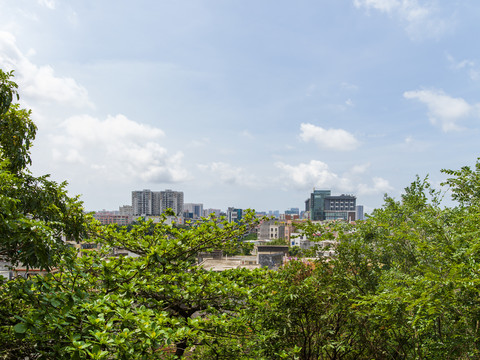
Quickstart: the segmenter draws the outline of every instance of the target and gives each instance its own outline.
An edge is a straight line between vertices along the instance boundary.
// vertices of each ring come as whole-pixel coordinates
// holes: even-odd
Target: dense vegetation
[[[192,227],[177,227],[164,224],[139,223],[130,229],[100,226],[82,212],[81,201],[67,196],[64,185],[50,181],[48,176],[34,177],[28,170],[30,149],[36,130],[28,112],[12,102],[18,97],[11,73],[0,72],[0,256],[14,264],[49,269],[49,274],[0,282],[0,359],[281,359],[475,359],[480,357],[480,163],[473,169],[465,167],[457,171],[444,170],[448,178],[445,183],[456,205],[452,207],[442,207],[442,193],[432,189],[427,179],[417,178],[406,190],[399,201],[385,196],[385,203],[365,221],[352,225],[339,222],[326,225],[308,224],[302,229],[314,239],[337,237],[336,257],[307,262],[293,260],[278,271],[237,269],[220,272],[208,272],[196,266],[196,253],[221,248],[231,252],[258,222],[250,212],[242,224],[228,224],[212,217]],[[65,240],[97,242],[101,250],[78,252],[65,244]],[[139,257],[108,257],[115,246],[135,252]]]

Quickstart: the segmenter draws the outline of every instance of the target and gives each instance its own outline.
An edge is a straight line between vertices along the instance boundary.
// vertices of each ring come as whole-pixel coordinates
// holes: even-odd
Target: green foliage
[[[257,303],[255,314],[258,329],[269,330],[269,336],[261,345],[266,359],[277,359],[281,352],[289,359],[296,358],[300,359],[343,358],[349,354],[353,354],[357,357],[363,353],[359,335],[355,327],[357,320],[350,311],[352,302],[344,291],[345,287],[327,262],[320,261],[316,262],[291,261],[278,273],[273,274],[264,291],[258,297],[264,301]]]
[[[269,245],[287,245],[287,243],[286,239],[282,238],[277,238],[279,239],[274,239],[268,242]]]
[[[442,194],[432,188],[427,179],[418,178],[407,188],[399,201],[386,197],[384,206],[374,211],[369,219],[354,226],[341,222],[325,224],[307,224],[303,229],[309,237],[321,240],[336,237],[335,257],[309,262],[293,261],[278,272],[270,274],[267,282],[255,296],[250,306],[251,320],[265,340],[260,346],[262,358],[273,359],[280,358],[280,353],[289,359],[457,359],[478,358],[480,354],[480,305],[478,295],[480,291],[480,274],[478,270],[480,237],[478,196],[474,190],[480,183],[476,173],[467,168],[458,171],[446,172],[453,176],[446,181],[460,206],[453,208],[441,208]]]
[[[243,238],[244,241],[253,240],[257,240],[258,238],[258,236],[256,232],[252,232],[248,234]]]
[[[19,97],[17,91],[18,85],[14,82],[9,79],[13,76],[13,71],[6,73],[0,69],[0,115],[4,115],[8,111],[11,104],[15,97],[19,101]]]
[[[480,163],[478,160],[474,170],[467,166],[462,167],[460,170],[451,170],[443,169],[442,172],[450,176],[442,185],[447,185],[452,193],[452,198],[460,203],[461,206],[469,206],[478,204],[480,200]]]
[[[36,134],[36,126],[30,118],[31,111],[20,108],[18,104],[11,104],[14,98],[20,99],[17,92],[17,84],[10,80],[13,75],[13,71],[9,73],[4,73],[0,68],[0,158],[9,160],[2,165],[12,173],[18,173],[31,163],[29,151]]]
[[[20,264],[27,267],[36,267],[48,269],[56,264],[59,259],[67,250],[63,239],[79,240],[84,232],[84,216],[80,201],[76,198],[70,198],[66,191],[66,183],[59,184],[50,180],[47,176],[35,177],[27,170],[27,165],[31,164],[30,151],[36,132],[36,127],[30,118],[31,112],[20,108],[18,104],[11,104],[12,99],[18,98],[17,85],[10,79],[14,73],[5,73],[0,70],[0,256],[15,265]]]
[[[111,359],[113,354],[116,359],[150,359],[182,356],[193,346],[207,346],[220,334],[228,331],[243,334],[244,324],[234,316],[246,303],[252,285],[263,271],[251,273],[245,270],[236,270],[221,272],[208,272],[197,266],[196,257],[198,252],[233,246],[257,223],[252,212],[248,212],[244,218],[248,223],[227,223],[212,219],[188,228],[178,228],[161,222],[152,229],[151,222],[143,222],[129,230],[112,225],[107,227],[92,223],[89,231],[90,241],[94,240],[103,244],[100,252],[92,251],[83,253],[78,259],[66,258],[62,263],[57,273],[14,283],[16,301],[23,304],[22,315],[10,331],[21,337],[22,356],[35,356],[40,353],[45,358]],[[133,257],[107,257],[113,247],[126,249],[137,255]],[[13,287],[5,291],[11,294]]]
[[[288,255],[292,257],[299,256],[301,255],[302,251],[300,247],[298,246],[291,246],[288,251]]]

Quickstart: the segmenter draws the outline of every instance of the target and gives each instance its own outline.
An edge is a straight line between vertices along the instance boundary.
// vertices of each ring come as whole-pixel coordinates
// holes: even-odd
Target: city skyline
[[[182,189],[188,203],[203,203],[210,208],[285,209],[302,206],[312,189],[330,189],[337,194],[354,194],[367,213],[382,205],[385,192],[397,199],[417,175],[428,178],[436,188],[446,178],[440,171],[474,164],[479,155],[478,142],[480,108],[480,50],[475,45],[480,5],[477,1],[443,2],[436,0],[344,0],[332,2],[304,1],[294,3],[269,0],[255,3],[191,1],[182,2],[110,1],[0,0],[0,67],[5,71],[15,70],[22,106],[30,109],[38,130],[32,153],[34,175],[50,174],[55,181],[68,181],[70,195],[80,194],[87,210],[113,209],[129,202],[131,189]]]
[[[108,217],[120,215],[121,222],[124,222],[127,215],[132,219],[136,217],[157,217],[164,213],[166,209],[171,209],[178,217],[187,219],[199,219],[203,217],[208,217],[213,213],[217,216],[224,215],[230,222],[237,219],[241,219],[243,211],[248,209],[253,210],[259,215],[266,215],[278,218],[282,215],[296,216],[301,219],[309,219],[314,221],[337,220],[341,219],[351,221],[364,219],[364,205],[356,205],[356,196],[343,194],[332,195],[331,190],[322,190],[314,189],[305,202],[304,210],[299,208],[275,209],[238,208],[231,206],[225,209],[205,208],[203,203],[189,203],[184,201],[184,193],[180,191],[174,191],[170,189],[160,190],[143,189],[131,191],[131,204],[118,205],[118,209],[94,209],[95,216],[104,217],[108,223],[114,220]]]

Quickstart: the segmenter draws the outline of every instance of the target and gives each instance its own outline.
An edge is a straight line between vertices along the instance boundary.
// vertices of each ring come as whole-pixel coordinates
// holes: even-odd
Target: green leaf
[[[27,324],[23,323],[19,323],[14,326],[14,330],[17,334],[18,333],[22,334],[26,332],[28,328]]]

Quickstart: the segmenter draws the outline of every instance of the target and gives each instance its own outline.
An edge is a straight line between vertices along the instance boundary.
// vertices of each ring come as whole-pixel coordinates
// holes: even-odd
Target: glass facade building
[[[314,190],[311,194],[309,199],[306,202],[306,211],[310,211],[310,220],[314,221],[337,220],[356,221],[356,197],[351,195],[346,195],[332,196],[330,190]]]

